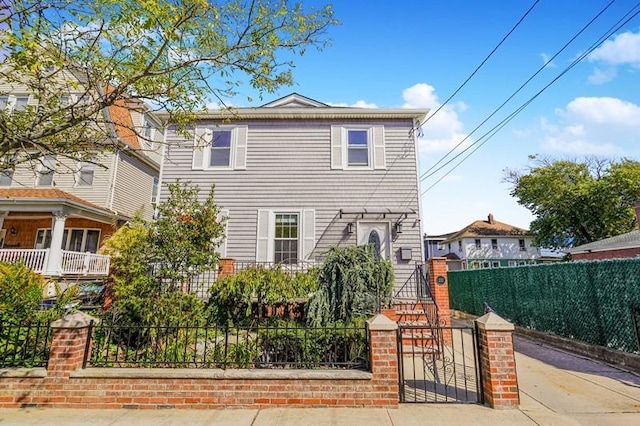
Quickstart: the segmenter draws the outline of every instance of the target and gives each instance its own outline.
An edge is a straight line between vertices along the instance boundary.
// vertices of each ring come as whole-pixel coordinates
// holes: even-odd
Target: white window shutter
[[[12,111],[15,107],[17,100],[17,99],[15,96],[11,95],[9,95],[7,100],[6,107],[7,111]]]
[[[303,209],[302,231],[303,229],[302,238],[303,236],[301,259],[304,260],[314,260],[315,257],[313,253],[314,248],[316,243],[315,238],[315,210],[311,209]]]
[[[199,127],[196,127],[195,131],[194,146],[192,166],[192,170],[204,170],[205,151],[210,144],[212,140],[213,133],[211,129]]]
[[[331,126],[331,169],[343,169],[345,161],[344,160],[343,137],[343,128],[340,126]]]
[[[386,160],[385,143],[384,126],[375,126],[372,128],[373,150],[373,157],[374,169],[386,169]]]
[[[217,247],[221,257],[223,258],[227,257],[227,248],[228,232],[229,214],[229,210],[221,210],[218,216],[218,221],[224,220],[224,237],[221,242],[221,244]]]
[[[235,142],[234,169],[245,170],[246,168],[247,146],[248,130],[247,126],[238,126],[235,130]]]
[[[273,212],[269,210],[258,210],[257,215],[257,228],[256,233],[257,237],[256,248],[256,262],[267,262],[273,260],[273,247],[272,249],[274,230],[275,225]]]

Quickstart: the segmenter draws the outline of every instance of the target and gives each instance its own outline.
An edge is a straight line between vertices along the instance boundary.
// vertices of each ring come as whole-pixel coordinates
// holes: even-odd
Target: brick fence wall
[[[54,323],[53,343],[47,369],[12,369],[0,370],[0,407],[115,408],[217,408],[222,407],[327,406],[358,407],[366,406],[393,407],[398,405],[397,325],[381,314],[368,321],[370,348],[370,372],[357,371],[303,370],[231,370],[195,369],[81,368],[90,318],[83,314],[77,313]]]

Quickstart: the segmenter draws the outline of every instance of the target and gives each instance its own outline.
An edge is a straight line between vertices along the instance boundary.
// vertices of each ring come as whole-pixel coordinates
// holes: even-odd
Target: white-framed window
[[[275,213],[275,220],[274,253],[274,261],[277,263],[296,263],[299,258],[299,228],[300,222],[298,213]]]
[[[257,213],[257,226],[256,261],[261,262],[295,263],[299,260],[305,261],[314,260],[313,251],[315,247],[315,209],[285,209],[279,210],[259,209]]]
[[[92,186],[93,184],[95,172],[95,164],[92,160],[87,162],[80,162],[77,177],[77,186]]]
[[[151,203],[154,209],[157,207],[159,194],[159,178],[157,177],[153,177],[152,192]]]
[[[52,186],[53,182],[54,173],[56,165],[56,158],[52,156],[43,157],[38,167],[36,179],[36,186],[43,187]]]
[[[61,248],[65,250],[77,252],[87,252],[96,253],[97,251],[100,238],[100,229],[68,228],[64,230]],[[36,233],[36,239],[34,248],[39,249],[51,248],[51,239],[52,229],[38,229]]]
[[[219,167],[229,168],[231,164],[232,134],[232,130],[213,130],[211,144],[209,150],[209,157],[208,166],[212,168]]]
[[[527,265],[527,262],[525,261],[520,261],[519,260],[518,265],[523,266],[523,265]]]
[[[475,248],[477,249],[481,249],[481,239],[475,239]]]
[[[331,155],[331,169],[349,170],[350,169],[386,169],[386,160],[384,126],[331,126],[331,141],[330,145]]]
[[[0,173],[0,186],[4,187],[12,185],[14,172],[13,170],[6,170],[1,172]]]
[[[517,265],[517,261],[513,260],[509,260],[508,262],[508,266],[511,267],[516,267]]]
[[[480,262],[476,261],[472,261],[470,265],[471,269],[479,269],[480,267]]]
[[[492,250],[498,250],[498,243],[497,239],[491,239]]]
[[[192,167],[193,170],[212,170],[221,169],[226,170],[230,169],[241,170],[246,169],[247,145],[247,138],[248,130],[247,126],[238,126],[232,127],[225,126],[221,127],[196,127]]]
[[[18,96],[14,95],[7,95],[5,96],[0,96],[0,110],[6,110],[10,113],[14,111],[21,111],[25,109],[29,102],[29,96],[27,95]]]
[[[143,121],[143,126],[142,130],[143,142],[145,146],[149,149],[155,149],[155,140],[154,140],[156,133],[157,129],[155,124],[146,116],[144,116]]]
[[[488,261],[483,261],[481,264],[481,266],[483,269],[490,268],[491,266],[490,262]]]
[[[525,239],[519,239],[519,250],[522,251],[526,251]]]
[[[499,268],[500,266],[500,262],[498,261],[492,261],[492,267],[495,268]]]

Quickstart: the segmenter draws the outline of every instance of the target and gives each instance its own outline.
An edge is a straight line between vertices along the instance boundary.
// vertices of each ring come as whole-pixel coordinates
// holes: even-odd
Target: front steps
[[[402,331],[401,337],[402,351],[403,355],[408,356],[416,356],[439,355],[438,339],[432,327],[437,325],[437,313],[435,303],[431,300],[410,301],[404,300],[394,300],[391,309],[384,310],[383,313],[393,321],[397,322]]]

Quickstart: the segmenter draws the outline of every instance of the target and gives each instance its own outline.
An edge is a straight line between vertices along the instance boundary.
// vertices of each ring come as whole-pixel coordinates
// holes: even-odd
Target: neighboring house
[[[536,263],[540,257],[540,249],[533,244],[533,236],[529,234],[527,230],[496,221],[491,213],[486,220],[479,220],[475,221],[461,230],[452,234],[441,243],[441,247],[448,252],[443,256],[448,258],[448,265],[450,270],[463,269],[510,267]]]
[[[598,241],[578,246],[568,250],[567,253],[571,254],[572,260],[590,260],[620,258],[631,258],[640,257],[640,230],[635,230],[630,232]],[[640,200],[635,205],[637,222],[640,226]]]
[[[181,179],[201,186],[203,198],[211,185],[215,184],[215,199],[227,218],[225,244],[221,247],[222,255],[243,262],[305,263],[320,261],[330,247],[374,243],[383,257],[393,262],[397,287],[402,286],[414,272],[416,263],[422,261],[422,254],[415,130],[428,111],[405,109],[374,109],[333,107],[297,94],[293,94],[256,108],[237,108],[230,124],[226,120],[230,113],[214,110],[198,116],[193,138],[184,138],[169,127],[162,176],[161,200],[168,195],[166,184]]]
[[[103,112],[112,123],[110,146],[116,147],[112,152],[96,153],[92,161],[78,163],[62,157],[48,156],[36,162],[19,164],[14,170],[0,173],[0,261],[24,260],[33,270],[48,276],[104,276],[108,274],[109,258],[96,253],[104,241],[120,225],[131,218],[136,211],[141,211],[144,218],[151,219],[153,215],[152,199],[157,195],[161,159],[159,149],[164,136],[160,122],[141,103],[134,100],[121,100]],[[19,88],[10,88],[0,85],[0,107],[8,112],[23,105],[36,105],[35,98]],[[136,136],[136,131],[149,136],[149,141],[144,141]]]
[[[436,257],[445,257],[451,251],[449,246],[443,245],[443,241],[444,241],[453,234],[449,232],[448,234],[438,235],[424,235],[425,257],[426,260]]]

